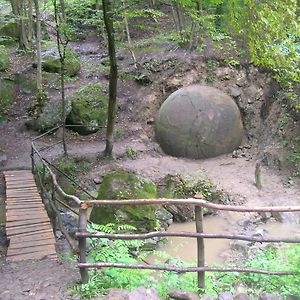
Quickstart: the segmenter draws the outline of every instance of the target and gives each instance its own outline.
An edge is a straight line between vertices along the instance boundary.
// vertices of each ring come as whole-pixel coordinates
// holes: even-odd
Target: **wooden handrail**
[[[239,206],[229,205],[217,204],[205,201],[206,200],[192,198],[184,199],[175,199],[162,198],[158,199],[142,199],[120,200],[98,200],[82,201],[86,206],[91,207],[108,206],[143,205],[194,205],[216,210],[238,212],[300,212],[300,206],[280,206],[258,207]]]

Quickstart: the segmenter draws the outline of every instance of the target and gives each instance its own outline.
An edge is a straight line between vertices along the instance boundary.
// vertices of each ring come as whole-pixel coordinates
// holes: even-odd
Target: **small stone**
[[[147,120],[147,124],[149,124],[149,125],[154,123],[154,118],[151,118]]]
[[[56,237],[57,239],[61,239],[63,236],[62,232],[58,230],[58,231],[55,232]]]
[[[240,252],[242,255],[247,256],[248,254],[248,250],[251,243],[247,241],[237,240],[238,241],[234,241],[231,245],[231,248],[236,251]]]
[[[103,177],[97,177],[93,179],[94,183],[97,184],[101,184],[103,180]]]
[[[218,298],[218,300],[234,300],[233,296],[231,292],[224,292],[220,294]]]
[[[236,85],[240,87],[244,87],[247,83],[247,79],[246,76],[243,76],[239,78],[238,79],[236,83]]]
[[[198,294],[192,292],[188,292],[177,290],[179,291],[172,291],[169,293],[169,297],[172,299],[181,300],[200,300]]]
[[[248,295],[244,293],[241,293],[237,294],[234,298],[234,300],[251,300],[252,298]]]
[[[241,91],[239,87],[235,85],[235,86],[230,87],[229,89],[229,93],[232,97],[236,98],[240,96],[241,95]]]

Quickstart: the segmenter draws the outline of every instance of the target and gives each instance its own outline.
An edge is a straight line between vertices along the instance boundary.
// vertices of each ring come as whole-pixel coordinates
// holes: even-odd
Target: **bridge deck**
[[[10,241],[7,254],[7,260],[12,261],[17,261],[31,259],[38,259],[47,258],[56,259],[55,240],[50,222],[39,194],[32,174],[29,170],[23,170],[19,171],[8,171],[4,172],[6,187],[6,230],[8,238]]]

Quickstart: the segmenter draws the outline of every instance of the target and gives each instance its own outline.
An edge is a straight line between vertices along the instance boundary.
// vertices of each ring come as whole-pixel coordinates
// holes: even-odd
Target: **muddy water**
[[[172,257],[177,257],[187,263],[195,263],[197,255],[197,242],[195,238],[190,238],[170,237],[165,245],[161,246],[158,250],[166,252]],[[230,241],[223,239],[205,239],[205,261],[207,265],[224,263],[224,258],[222,255],[225,251],[229,249]],[[225,233],[229,234],[232,229],[233,222],[236,222],[236,216],[232,218],[225,218],[221,216],[210,216],[204,218],[204,233]],[[168,229],[169,232],[195,232],[195,222],[190,222],[188,223],[173,223]],[[155,263],[156,260],[161,261],[166,259],[161,259],[156,256],[152,255],[147,258],[147,262],[151,263]]]
[[[165,245],[161,246],[158,250],[166,252],[172,257],[180,258],[182,260],[187,263],[196,263],[197,251],[197,243],[195,238],[188,238],[170,237]],[[204,218],[204,233],[217,233],[232,234],[236,232],[234,229],[237,223],[242,217],[235,213],[231,213],[223,216],[212,216]],[[205,264],[208,265],[225,263],[225,252],[230,249],[230,240],[220,239],[205,239]],[[288,238],[292,238],[300,235],[300,224],[295,224],[287,223],[269,222],[269,223],[258,226],[256,229],[266,229],[265,237]],[[195,225],[194,221],[189,223],[173,223],[168,229],[169,232],[195,232]],[[153,255],[151,255],[145,260],[149,263],[155,263],[158,261],[166,261],[166,260]]]

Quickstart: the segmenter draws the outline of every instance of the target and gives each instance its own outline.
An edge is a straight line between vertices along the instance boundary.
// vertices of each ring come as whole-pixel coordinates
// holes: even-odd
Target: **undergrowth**
[[[294,246],[295,245],[284,248],[276,248],[273,246],[268,247],[263,250],[256,252],[254,257],[250,258],[244,265],[245,268],[260,269],[274,271],[292,271],[298,274],[291,276],[270,276],[258,274],[230,273],[206,273],[206,285],[205,294],[216,297],[222,292],[227,291],[235,292],[237,285],[241,285],[245,286],[246,292],[255,299],[262,293],[268,293],[277,294],[283,296],[300,296],[300,279],[299,275],[300,265],[300,245]],[[133,290],[141,286],[155,288],[161,298],[168,299],[168,293],[172,290],[183,290],[201,294],[205,293],[197,288],[197,273],[192,273],[178,274],[174,272],[162,271],[159,273],[149,270],[122,269],[112,268],[105,268],[100,271],[94,270],[89,272],[90,280],[88,284],[79,284],[72,288],[72,293],[87,299],[104,294],[108,288],[120,288],[129,290]],[[149,253],[142,252],[140,248],[144,245],[144,241],[127,241],[117,240],[113,241],[103,238],[95,240],[88,239],[91,249],[88,256],[88,262],[94,262],[98,261],[115,263],[136,264],[140,264],[146,257]],[[129,225],[118,225],[114,224],[100,225],[92,224],[89,230],[107,233],[116,233],[133,232],[137,229]],[[155,251],[155,256],[160,256],[167,260],[169,264],[184,267],[191,266],[178,259],[172,259],[166,252]],[[140,253],[134,256],[133,253]]]

